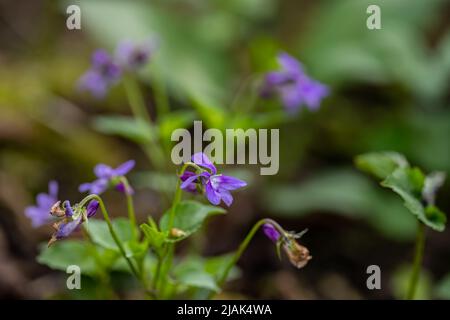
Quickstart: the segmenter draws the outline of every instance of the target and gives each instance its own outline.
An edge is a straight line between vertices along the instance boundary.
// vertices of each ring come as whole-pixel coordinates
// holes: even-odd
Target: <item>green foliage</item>
[[[421,0],[400,0],[396,1],[382,0],[373,1],[369,0],[343,0],[341,1],[323,1],[306,29],[315,31],[298,35],[297,47],[304,60],[320,78],[337,85],[353,81],[372,83],[381,83],[396,82],[401,83],[409,89],[412,94],[431,99],[445,95],[448,70],[444,67],[449,58],[449,52],[445,49],[449,40],[443,41],[433,53],[429,51],[423,33],[419,31],[431,20],[437,17],[446,0],[432,0],[425,2]],[[374,32],[366,28],[366,8],[372,4],[378,4],[382,9],[382,29]],[[406,16],[404,7],[409,8]],[[430,104],[429,108],[435,107]]]
[[[216,282],[224,272],[225,268],[232,259],[232,254],[227,254],[224,255],[206,258],[198,256],[192,255],[186,258],[176,265],[174,269],[174,274],[178,283],[182,285],[179,292],[182,292],[193,287],[207,290],[206,292],[201,290],[197,291],[195,296],[198,298],[204,298],[208,291],[218,292],[219,288]],[[240,274],[239,269],[234,265],[228,276],[227,280],[231,280],[237,278]]]
[[[445,229],[446,217],[433,203],[427,203],[423,196],[425,185],[426,177],[419,168],[409,166],[404,157],[395,153],[389,153],[383,152],[381,153],[372,153],[365,155],[358,156],[355,161],[357,167],[374,175],[382,180],[381,185],[392,190],[400,196],[404,201],[405,207],[418,218],[421,222],[435,230],[442,231]]]
[[[56,270],[64,271],[64,273],[69,265],[76,265],[80,267],[82,274],[91,276],[98,274],[97,266],[95,262],[95,258],[94,247],[88,243],[80,241],[70,240],[56,243],[52,246],[48,248],[42,247],[41,252],[37,258],[38,262]]]
[[[143,245],[138,243],[133,237],[133,231],[129,219],[119,217],[113,220],[112,223],[114,229],[119,239],[123,244],[127,257],[132,257],[136,255],[141,255],[145,249]],[[91,237],[93,242],[101,247],[119,252],[119,249],[116,244],[109,231],[108,225],[105,221],[96,219],[90,219],[86,227]]]
[[[112,135],[116,135],[134,142],[138,144],[145,144],[149,142],[157,136],[157,132],[150,127],[146,122],[132,117],[118,116],[101,116],[94,119],[94,126],[96,130],[103,133]]]
[[[404,299],[408,290],[410,277],[411,277],[412,269],[406,265],[402,265],[394,271],[391,280],[391,285],[394,297],[397,299]],[[424,300],[432,298],[432,287],[433,285],[430,273],[426,270],[422,270],[420,274],[416,290],[415,300]]]
[[[396,152],[375,152],[361,155],[356,157],[355,160],[356,165],[359,169],[369,173],[380,179],[384,179],[394,172],[397,168],[401,167],[405,167],[410,166],[404,156]]]
[[[450,300],[450,274],[448,274],[444,276],[442,280],[441,279],[435,288],[435,294],[439,299],[443,299]]]
[[[167,238],[167,237],[166,233],[159,231],[156,225],[152,223],[148,224],[143,224],[140,226],[148,242],[149,246],[153,248],[159,252]]]
[[[206,218],[213,215],[224,214],[226,213],[225,209],[210,205],[206,205],[196,201],[185,200],[179,203],[175,209],[175,215],[173,223],[173,227],[183,231],[186,235],[173,239],[168,239],[168,241],[180,241],[189,236],[198,230],[199,230]],[[168,227],[170,210],[164,214],[159,223],[161,231],[169,232]]]

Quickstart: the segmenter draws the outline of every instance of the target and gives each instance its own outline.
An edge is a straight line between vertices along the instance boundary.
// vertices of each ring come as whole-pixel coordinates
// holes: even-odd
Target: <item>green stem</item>
[[[425,245],[425,226],[422,222],[418,221],[418,225],[416,237],[415,252],[414,260],[413,264],[413,268],[409,284],[409,286],[406,298],[410,300],[414,299],[415,294],[420,274],[423,257]]]
[[[156,107],[157,111],[158,119],[162,116],[170,111],[169,102],[166,87],[162,80],[163,78],[160,71],[156,70],[155,74],[152,78],[152,87],[154,92],[155,98]]]
[[[219,287],[222,287],[227,278],[230,271],[240,258],[245,250],[246,250],[250,242],[260,227],[265,224],[270,224],[276,228],[279,233],[283,236],[286,232],[278,223],[271,219],[264,218],[256,222],[243,241],[240,245],[230,261],[226,267],[220,278],[218,279],[217,283]],[[214,292],[210,292],[209,299],[213,296]]]
[[[161,169],[164,167],[164,160],[165,156],[163,151],[156,141],[157,130],[158,128],[152,123],[150,115],[147,110],[144,98],[138,84],[135,79],[129,76],[126,76],[123,81],[132,112],[135,118],[139,121],[138,124],[143,124],[147,125],[150,129],[150,134],[149,141],[142,146],[144,151],[153,164],[156,168]]]
[[[149,123],[151,122],[151,118],[147,110],[144,99],[141,93],[138,83],[133,78],[128,76],[129,77],[124,77],[123,81],[128,99],[133,113],[137,118]]]
[[[120,252],[126,261],[130,268],[133,274],[141,283],[144,279],[139,273],[129,257],[126,254],[126,252],[112,225],[110,218],[103,201],[99,196],[95,194],[91,194],[86,197],[80,202],[80,206],[83,206],[89,202],[89,201],[94,200],[98,201],[104,218],[108,226],[109,231]]]
[[[139,234],[138,236],[136,218],[134,206],[133,199],[132,195],[126,190],[131,190],[131,187],[126,177],[122,176],[120,179],[124,186],[127,203],[127,209],[130,222],[132,229],[133,238],[138,241]]]
[[[156,291],[158,291],[160,295],[164,293],[165,282],[162,283],[161,288],[159,287],[160,277],[164,278],[167,274],[170,269],[172,263],[175,246],[173,243],[168,243],[164,249],[164,252],[161,257],[159,257],[155,276],[154,285]],[[178,179],[175,193],[169,215],[169,218],[167,230],[169,233],[173,226],[175,218],[176,208],[181,200],[182,194],[181,184],[180,179]],[[183,165],[180,171],[179,176],[181,176],[189,166],[193,166],[197,169],[202,169],[193,163],[188,162]]]

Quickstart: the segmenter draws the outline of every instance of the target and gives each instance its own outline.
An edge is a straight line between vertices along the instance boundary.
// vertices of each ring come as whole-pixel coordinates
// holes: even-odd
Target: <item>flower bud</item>
[[[86,209],[86,214],[88,219],[89,218],[95,215],[97,211],[99,206],[99,202],[95,200],[91,200],[93,201],[90,201]]]
[[[276,228],[271,224],[269,223],[267,223],[263,225],[263,231],[264,233],[269,239],[275,243],[279,240],[280,236],[280,234]]]
[[[186,232],[180,229],[174,228],[173,227],[170,231],[170,237],[174,238],[178,238],[186,236]]]

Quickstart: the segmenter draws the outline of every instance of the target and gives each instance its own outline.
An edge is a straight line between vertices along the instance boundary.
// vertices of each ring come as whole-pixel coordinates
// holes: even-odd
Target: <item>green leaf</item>
[[[140,227],[144,233],[149,243],[149,245],[157,250],[161,248],[166,239],[166,234],[157,230],[156,226],[151,225],[147,224],[142,224]]]
[[[201,257],[197,256],[189,256],[174,267],[174,273],[178,282],[189,287],[193,287],[211,290],[217,292],[219,289],[216,282],[216,278],[215,274],[211,272],[211,268],[218,265],[214,265],[214,262],[210,263],[209,267],[207,272],[206,263],[207,260]]]
[[[70,240],[66,240],[58,242],[48,248],[44,247],[37,258],[38,262],[56,270],[66,271],[67,267],[71,265],[76,265],[80,267],[82,274],[89,275],[93,275],[97,274],[97,267],[95,261],[95,256],[93,251],[95,248],[91,245],[85,242]]]
[[[202,288],[214,291],[214,292],[218,292],[219,288],[213,276],[205,271],[193,269],[185,269],[177,275],[178,282],[184,285],[192,287]]]
[[[450,274],[448,274],[444,276],[444,277],[438,284],[436,287],[435,292],[435,294],[438,298],[443,299],[450,300]]]
[[[389,175],[393,173],[397,168],[402,167],[400,168],[408,167],[409,165],[405,157],[397,152],[377,152],[360,155],[355,158],[355,163],[357,167],[361,170],[369,173],[381,179],[385,179]]]
[[[186,233],[184,236],[171,241],[179,241],[189,236],[193,233],[197,231],[202,225],[204,221],[208,216],[226,213],[226,210],[220,207],[210,205],[206,205],[199,202],[187,200],[179,203],[175,209],[175,214],[173,223],[173,227],[181,230]],[[164,214],[160,221],[160,229],[167,232],[169,231],[168,228],[170,210]]]
[[[216,280],[224,273],[225,269],[230,262],[234,258],[234,253],[229,253],[231,254],[226,254],[212,257],[204,258],[204,265],[205,271],[213,275]],[[239,269],[235,264],[229,272],[226,280],[229,281],[233,280],[237,278],[242,274]]]
[[[428,220],[436,224],[440,224],[439,225],[443,224],[445,229],[446,217],[446,215],[438,208],[436,206],[430,205],[425,208],[425,214]]]
[[[421,222],[437,231],[443,231],[445,228],[446,218],[444,214],[436,209],[430,208],[426,210],[421,200],[421,193],[418,193],[418,189],[423,189],[424,179],[421,175],[420,170],[413,168],[398,168],[381,183],[382,186],[392,189],[396,193],[404,200],[405,207],[417,217]]]
[[[142,247],[137,243],[133,240],[133,232],[132,227],[128,219],[124,218],[117,218],[112,221],[113,228],[124,247],[126,252],[126,255],[130,257],[138,254],[142,252]],[[118,252],[120,251],[116,244],[109,231],[107,223],[103,220],[94,219],[90,219],[86,227],[94,243],[104,248],[114,250]]]
[[[100,116],[95,119],[93,124],[95,129],[103,133],[112,135],[116,135],[122,137],[139,144],[144,144],[150,142],[152,138],[154,139],[157,133],[144,121],[130,117],[120,116]]]
[[[187,128],[191,126],[195,118],[195,112],[188,110],[190,111],[175,111],[168,114],[163,115],[161,119],[158,120],[159,125],[160,135],[163,141],[171,141],[171,136],[173,131],[179,128]]]

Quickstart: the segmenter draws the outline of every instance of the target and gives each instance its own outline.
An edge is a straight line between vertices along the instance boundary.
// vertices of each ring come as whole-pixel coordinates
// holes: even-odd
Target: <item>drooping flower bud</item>
[[[86,210],[86,214],[87,218],[89,218],[95,215],[97,211],[99,206],[99,202],[95,200],[91,200],[88,205]]]
[[[267,223],[263,225],[263,231],[266,236],[272,241],[275,243],[279,240],[280,236],[280,234],[272,224]]]
[[[170,236],[173,238],[178,238],[186,236],[186,232],[180,229],[174,228],[173,227],[170,231]]]

